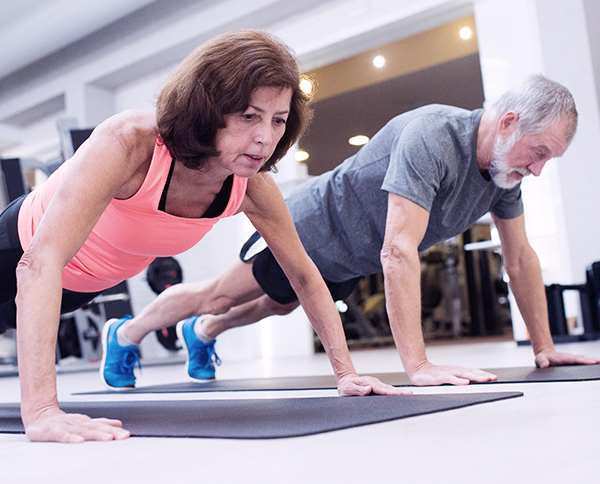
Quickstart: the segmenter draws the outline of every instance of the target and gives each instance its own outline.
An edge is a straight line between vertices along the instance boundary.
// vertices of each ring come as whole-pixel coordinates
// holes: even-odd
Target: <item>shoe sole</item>
[[[215,377],[203,379],[198,379],[190,376],[188,371],[189,365],[189,356],[190,352],[185,339],[183,335],[183,325],[187,319],[186,320],[178,322],[176,326],[176,330],[177,336],[179,340],[182,344],[186,354],[185,372],[189,380],[195,382],[205,382],[214,381]]]
[[[99,375],[102,382],[108,389],[115,391],[122,391],[127,392],[135,389],[135,386],[119,387],[114,387],[108,384],[104,378],[104,371],[106,360],[108,341],[108,333],[111,325],[121,320],[116,318],[112,318],[105,323],[102,330],[101,340],[102,344],[103,352],[100,369],[100,373]]]

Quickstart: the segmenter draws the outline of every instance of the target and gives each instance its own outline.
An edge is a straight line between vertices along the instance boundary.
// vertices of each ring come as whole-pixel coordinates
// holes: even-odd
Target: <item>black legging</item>
[[[15,303],[16,291],[16,267],[23,254],[19,241],[17,223],[19,210],[25,195],[10,203],[0,215],[0,334],[11,328],[16,328],[16,307]],[[61,308],[61,313],[66,313],[77,309],[89,302],[101,292],[81,293],[63,289]]]

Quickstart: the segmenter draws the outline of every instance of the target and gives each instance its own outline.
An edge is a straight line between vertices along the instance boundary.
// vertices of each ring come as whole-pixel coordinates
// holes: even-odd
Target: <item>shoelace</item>
[[[211,362],[212,360],[217,366],[221,366],[221,361],[216,352],[214,348],[214,344],[207,348],[208,357],[207,362],[205,366],[208,366]]]
[[[142,367],[141,364],[138,353],[134,351],[127,351],[123,353],[123,367],[129,369],[133,368],[137,364],[140,371]]]

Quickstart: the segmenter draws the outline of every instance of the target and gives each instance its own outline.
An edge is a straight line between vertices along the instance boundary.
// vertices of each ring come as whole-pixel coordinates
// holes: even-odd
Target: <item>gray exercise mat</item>
[[[203,382],[194,382],[190,381],[170,384],[145,386],[127,390],[128,393],[179,393],[245,391],[270,391],[324,389],[336,389],[336,382],[334,376],[323,375],[319,376],[307,376],[245,379],[214,380]],[[558,366],[546,368],[524,367],[489,369],[485,370],[498,376],[497,381],[487,383],[519,383],[579,381],[596,380],[600,379],[600,365],[575,365],[571,366]],[[407,373],[389,373],[371,374],[384,382],[394,386],[412,386]],[[91,392],[77,393],[75,395],[107,394],[114,393],[111,389]]]
[[[498,393],[474,393],[388,396],[296,398],[272,399],[157,401],[140,401],[64,403],[60,407],[67,412],[83,413],[93,417],[119,418],[134,437],[184,437],[238,439],[266,439],[296,437],[388,421],[522,396],[521,392],[502,392]],[[0,433],[23,433],[18,404],[2,404],[0,408]]]

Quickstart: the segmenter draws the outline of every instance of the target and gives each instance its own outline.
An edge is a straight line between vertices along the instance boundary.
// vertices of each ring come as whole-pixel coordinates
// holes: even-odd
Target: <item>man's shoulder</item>
[[[440,142],[444,139],[451,140],[455,138],[457,132],[463,133],[472,131],[477,125],[475,111],[470,111],[452,106],[434,104],[421,107],[398,116],[391,120],[385,128],[388,137],[401,138],[405,141],[415,139],[426,141],[427,144]]]
[[[399,116],[404,116],[409,119],[420,120],[426,122],[448,123],[450,121],[472,117],[473,111],[458,107],[441,104],[430,104],[410,111]]]
[[[477,111],[471,111],[458,107],[440,104],[430,104],[404,113],[397,116],[390,121],[386,127],[388,129],[395,132],[407,130],[407,134],[413,131],[420,132],[424,130],[437,130],[467,124],[474,124],[473,120]]]

